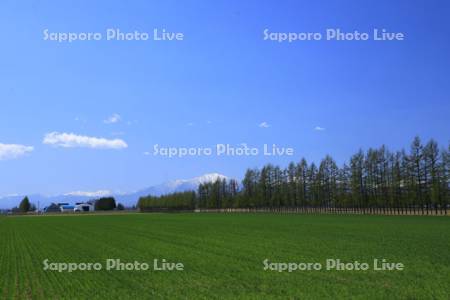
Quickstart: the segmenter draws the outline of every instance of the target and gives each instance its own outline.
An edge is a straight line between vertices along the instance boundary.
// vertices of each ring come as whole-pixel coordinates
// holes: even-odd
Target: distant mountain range
[[[219,179],[227,179],[226,176],[216,173],[211,173],[189,179],[182,179],[171,181],[143,189],[136,192],[120,194],[115,194],[109,191],[83,192],[79,191],[53,196],[48,196],[37,194],[28,195],[30,202],[40,206],[40,208],[47,206],[53,202],[58,203],[66,202],[72,204],[76,202],[84,202],[89,200],[107,196],[114,196],[117,202],[119,202],[127,206],[131,206],[135,205],[140,197],[149,195],[158,196],[170,193],[187,191],[192,190],[196,190],[201,183],[213,182]],[[25,195],[7,195],[9,196],[0,197],[0,209],[9,209],[18,205]]]

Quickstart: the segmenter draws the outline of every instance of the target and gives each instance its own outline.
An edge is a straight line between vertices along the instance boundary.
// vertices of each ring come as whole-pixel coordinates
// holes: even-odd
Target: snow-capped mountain
[[[197,190],[198,186],[201,184],[209,182],[214,182],[218,179],[227,179],[227,177],[223,175],[216,173],[206,174],[201,176],[190,179],[185,179],[170,181],[163,184],[157,185],[146,189],[139,192],[149,195],[155,195],[157,196],[169,193],[186,191],[191,190]]]
[[[223,175],[216,173],[210,173],[197,177],[189,179],[182,179],[170,181],[165,183],[149,187],[145,189],[138,191],[134,193],[119,195],[114,195],[116,200],[127,205],[134,205],[140,197],[149,195],[158,196],[171,193],[178,192],[188,191],[192,190],[196,191],[199,185],[205,183],[210,182],[214,182],[218,179],[227,179],[227,177]]]
[[[114,196],[117,202],[119,202],[127,206],[135,205],[140,197],[149,195],[158,196],[170,193],[187,191],[192,190],[196,191],[201,183],[213,182],[219,179],[227,179],[226,176],[216,173],[211,173],[189,179],[179,179],[156,185],[131,193],[117,194],[104,190],[93,192],[85,192],[79,191],[66,193],[61,195],[51,196],[47,196],[36,194],[28,196],[31,202],[42,207],[48,206],[51,202],[60,203],[65,202],[70,203],[81,202],[105,196]],[[25,195],[10,195],[8,196],[0,197],[0,209],[8,209],[18,205]]]

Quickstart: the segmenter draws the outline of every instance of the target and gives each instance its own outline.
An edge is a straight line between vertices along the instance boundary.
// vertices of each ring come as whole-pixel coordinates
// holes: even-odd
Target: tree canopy
[[[95,210],[114,210],[116,207],[116,202],[114,198],[112,197],[105,197],[103,198],[97,199],[95,202]]]
[[[19,210],[22,212],[26,212],[30,211],[31,205],[31,204],[28,197],[26,197],[28,196],[24,197],[22,201],[20,202],[19,206]]]

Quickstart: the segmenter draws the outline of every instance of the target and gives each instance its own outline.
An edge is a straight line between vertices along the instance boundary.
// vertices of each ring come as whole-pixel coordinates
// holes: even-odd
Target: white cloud
[[[269,128],[270,126],[267,122],[263,122],[258,125],[260,128]]]
[[[147,151],[145,152],[142,153],[147,156],[151,154],[150,152]]]
[[[187,122],[187,126],[192,127],[190,126],[194,126],[194,123],[193,122],[189,122],[188,124]]]
[[[313,129],[316,131],[325,131],[326,129],[322,127],[318,126],[317,126]]]
[[[108,196],[112,195],[112,192],[108,190],[99,190],[97,191],[90,192],[88,191],[75,191],[64,194],[64,196],[77,196],[94,197],[101,197]]]
[[[121,116],[119,114],[115,113],[113,114],[105,120],[103,122],[106,124],[110,124],[117,123],[121,121]]]
[[[0,160],[4,160],[15,159],[25,155],[31,152],[35,149],[33,148],[35,147],[16,144],[4,144],[0,143]]]
[[[43,142],[45,144],[66,148],[83,147],[101,149],[118,149],[127,148],[128,146],[126,142],[120,139],[109,139],[78,135],[71,133],[65,133],[53,132],[45,135]]]

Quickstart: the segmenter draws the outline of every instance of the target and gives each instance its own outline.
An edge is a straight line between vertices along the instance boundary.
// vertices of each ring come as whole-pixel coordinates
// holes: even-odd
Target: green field
[[[272,298],[316,299],[320,298],[391,299],[450,299],[450,218],[441,217],[337,215],[215,214],[139,214],[68,216],[0,217],[0,299],[76,299],[217,298],[249,298],[253,299]],[[405,271],[312,271],[280,272],[263,270],[263,261],[266,257],[273,262],[324,262],[329,258],[338,258],[345,262],[355,261],[372,263],[375,257],[405,264]],[[48,258],[50,262],[104,262],[109,258],[118,258],[125,262],[152,262],[154,258],[184,263],[184,271],[77,271],[71,272],[43,271],[43,261]]]

